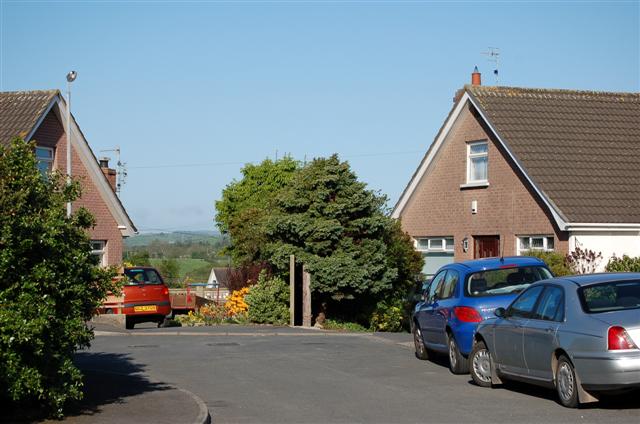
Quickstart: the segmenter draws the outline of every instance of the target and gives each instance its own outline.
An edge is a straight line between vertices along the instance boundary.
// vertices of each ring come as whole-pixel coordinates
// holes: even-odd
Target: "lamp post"
[[[71,71],[66,75],[67,83],[67,139],[67,158],[67,184],[70,185],[71,183],[71,132],[70,120],[71,112],[70,114],[71,104],[71,83],[76,79],[77,75],[77,71]],[[71,217],[71,203],[70,200],[67,204],[67,217]]]

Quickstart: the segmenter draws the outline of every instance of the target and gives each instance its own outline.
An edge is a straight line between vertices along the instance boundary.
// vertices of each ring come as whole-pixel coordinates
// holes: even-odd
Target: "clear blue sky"
[[[298,160],[337,153],[349,162],[361,180],[389,197],[389,207],[394,205],[449,111],[455,91],[469,81],[474,64],[479,66],[485,86],[494,84],[492,65],[481,53],[491,46],[500,47],[500,85],[616,91],[640,91],[640,9],[638,1],[576,2],[436,2],[426,1],[352,2],[84,1],[1,1],[0,90],[65,89],[65,74],[73,68],[79,75],[73,86],[73,112],[95,153],[120,145],[129,173],[121,198],[140,230],[213,229],[214,203],[228,183],[239,177],[242,164],[289,153]]]

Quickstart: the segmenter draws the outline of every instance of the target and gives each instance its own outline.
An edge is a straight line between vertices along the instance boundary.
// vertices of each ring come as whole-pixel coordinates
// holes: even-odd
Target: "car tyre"
[[[415,351],[415,355],[418,359],[423,360],[427,360],[429,355],[426,347],[423,340],[421,331],[418,325],[414,323],[413,330],[413,334]]]
[[[479,341],[474,346],[469,356],[469,368],[471,376],[475,384],[481,387],[492,387],[491,375],[492,374],[490,352],[483,341]]]
[[[449,359],[450,369],[453,374],[465,374],[469,372],[468,359],[463,356],[460,351],[453,335],[449,334],[448,338],[449,354]]]
[[[128,316],[126,316],[125,321],[125,325],[126,329],[133,329],[135,325],[135,323],[132,318],[131,318]]]
[[[577,381],[574,367],[566,356],[562,355],[558,360],[555,378],[556,384],[556,388],[560,402],[564,406],[570,408],[577,408],[579,405]]]

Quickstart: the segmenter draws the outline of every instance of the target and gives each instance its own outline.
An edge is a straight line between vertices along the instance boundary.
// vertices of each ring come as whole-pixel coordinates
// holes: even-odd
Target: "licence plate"
[[[157,310],[157,306],[155,305],[145,305],[143,306],[134,306],[134,312],[156,312]]]

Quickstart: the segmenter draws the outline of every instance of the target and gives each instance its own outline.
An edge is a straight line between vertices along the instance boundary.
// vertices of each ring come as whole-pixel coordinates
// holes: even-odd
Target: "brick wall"
[[[504,255],[516,255],[516,235],[554,235],[555,251],[568,253],[568,234],[557,229],[550,214],[545,206],[509,160],[497,141],[490,136],[491,132],[477,115],[472,106],[468,106],[461,113],[430,167],[423,177],[401,214],[402,226],[413,237],[454,236],[455,260],[472,259],[474,254],[473,242],[474,236],[499,235],[504,247]],[[467,161],[467,141],[488,140],[488,176],[489,186],[484,188],[460,188],[466,183]],[[466,236],[469,240],[468,252],[463,252],[462,241]],[[471,214],[472,200],[477,200],[478,214]]]
[[[106,260],[109,265],[119,265],[122,261],[123,239],[117,223],[111,214],[105,202],[81,161],[76,150],[72,150],[72,177],[80,179],[82,187],[82,197],[72,204],[73,210],[83,206],[90,211],[96,219],[96,226],[88,232],[92,240],[106,240]],[[66,174],[66,135],[63,127],[55,113],[50,111],[32,138],[39,145],[55,148],[54,168]]]

